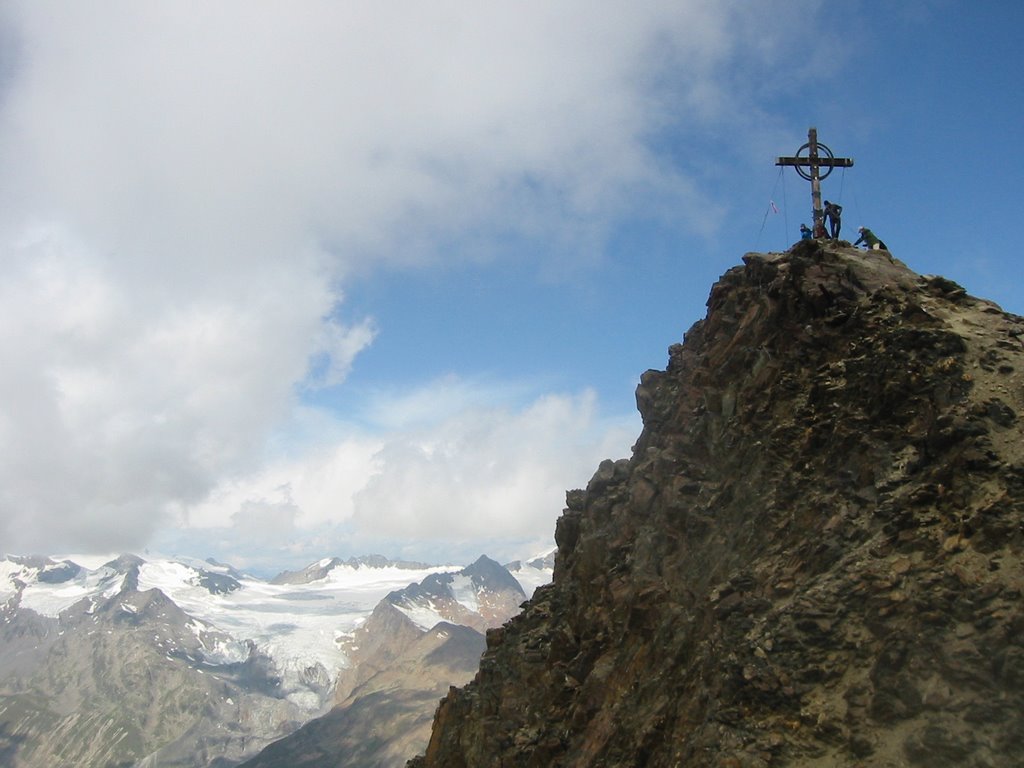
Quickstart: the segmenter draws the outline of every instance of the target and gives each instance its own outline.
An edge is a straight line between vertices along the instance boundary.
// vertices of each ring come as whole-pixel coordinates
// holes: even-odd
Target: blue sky
[[[915,271],[942,274],[1013,312],[1024,312],[1013,241],[1023,210],[1020,188],[1024,7],[1011,2],[582,2],[336,4],[310,1],[288,6],[234,2],[156,7],[127,3],[7,2],[0,7],[0,295],[4,312],[0,380],[0,540],[10,552],[154,551],[216,557],[263,571],[371,551],[430,560],[525,556],[549,546],[565,490],[585,484],[601,459],[627,456],[640,427],[632,393],[643,370],[664,367],[668,348],[701,316],[711,284],[748,251],[784,250],[810,215],[809,185],[774,159],[795,152],[814,125],[821,141],[856,164],[823,182],[824,197],[843,203],[845,236],[869,225]]]

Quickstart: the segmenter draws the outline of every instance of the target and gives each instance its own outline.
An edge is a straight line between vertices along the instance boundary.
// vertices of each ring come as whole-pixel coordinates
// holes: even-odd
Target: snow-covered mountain
[[[537,587],[550,583],[552,579],[556,549],[549,552],[538,555],[525,561],[517,560],[505,564],[505,568],[515,577],[525,591],[528,597],[532,596]]]
[[[490,627],[499,625],[517,613],[527,596],[519,582],[502,565],[482,555],[478,560],[461,571],[431,574],[418,584],[413,584],[389,594],[386,599],[422,630],[428,630],[440,622],[448,622],[471,627],[481,632]]]
[[[524,589],[505,567],[485,556],[460,571],[429,574],[422,581],[388,593],[368,617],[341,645],[353,664],[339,676],[334,709],[264,750],[241,768],[302,768],[336,764],[341,754],[349,768],[402,765],[426,746],[436,702],[451,686],[464,683],[473,677],[486,644],[484,633],[516,615],[526,598]],[[539,561],[525,571],[535,580],[539,579],[544,564]]]
[[[336,640],[355,629],[385,594],[430,575],[457,570],[458,566],[408,568],[395,565],[350,565],[334,559],[318,579],[305,582],[300,590],[290,583],[275,584],[229,572],[229,567],[165,559],[148,561],[127,554],[94,570],[45,558],[7,558],[0,562],[0,601],[29,609],[42,616],[56,618],[84,600],[92,607],[126,590],[138,592],[158,590],[188,617],[183,620],[201,640],[202,660],[210,666],[246,660],[251,648],[272,660],[288,694],[299,707],[315,710],[321,702],[297,679],[319,664],[329,676],[346,665],[346,658]],[[133,611],[131,600],[121,602],[123,611]]]
[[[406,596],[405,609],[476,621],[466,604],[490,605],[491,593],[475,591],[473,583],[493,585],[502,575],[474,578],[456,567],[392,562],[378,556],[347,560],[325,559],[290,577],[280,576],[270,582],[244,575],[223,564],[193,560],[145,559],[127,554],[92,570],[67,560],[9,556],[0,560],[0,752],[11,766],[88,765],[189,766],[230,765],[323,712],[333,703],[339,674],[350,674],[357,661],[351,641],[379,604],[409,587],[421,591],[422,602]],[[446,598],[436,587],[452,583],[458,596]]]
[[[284,571],[270,580],[271,584],[307,584],[328,579],[336,581],[351,581],[353,572],[370,569],[380,570],[395,569],[406,571],[422,571],[431,570],[431,566],[420,562],[389,559],[381,555],[366,555],[368,556],[352,557],[344,561],[338,558],[325,558],[299,571]]]

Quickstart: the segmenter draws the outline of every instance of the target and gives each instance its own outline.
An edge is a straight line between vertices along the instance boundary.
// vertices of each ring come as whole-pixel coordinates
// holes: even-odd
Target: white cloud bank
[[[182,528],[191,532],[164,538],[163,548],[179,551],[202,541],[207,553],[241,566],[268,571],[307,563],[328,552],[346,554],[386,550],[388,554],[426,560],[459,557],[468,561],[483,553],[509,559],[552,547],[555,520],[564,505],[565,490],[586,484],[601,459],[622,454],[637,433],[637,418],[601,419],[593,392],[577,396],[545,395],[519,405],[471,405],[484,400],[507,402],[490,387],[444,378],[396,400],[376,404],[387,412],[390,426],[385,433],[354,431],[298,458],[271,461],[257,473],[221,484],[204,502],[182,511]],[[444,401],[453,391],[465,396],[470,406],[459,410],[433,409],[429,403]],[[392,421],[399,413],[405,417],[402,423]]]
[[[485,248],[490,233],[514,233],[566,243],[597,242],[616,219],[653,202],[684,215],[695,230],[713,231],[720,208],[698,192],[692,178],[658,158],[650,144],[680,104],[690,115],[683,128],[697,133],[730,116],[751,75],[774,58],[791,22],[815,3],[755,10],[746,2],[589,2],[577,0],[488,3],[54,2],[26,0],[0,6],[0,361],[0,539],[8,550],[140,549],[165,524],[244,526],[247,519],[301,531],[332,521],[384,536],[430,536],[438,527],[455,526],[462,536],[518,534],[551,514],[549,496],[568,473],[607,454],[589,397],[538,396],[533,403],[454,412],[420,431],[381,423],[376,433],[339,435],[333,445],[298,450],[288,462],[267,463],[267,442],[292,419],[304,389],[338,385],[375,333],[372,318],[346,327],[331,319],[347,276],[387,262],[395,266],[444,260],[440,244],[468,237]],[[255,477],[279,490],[257,493]]]

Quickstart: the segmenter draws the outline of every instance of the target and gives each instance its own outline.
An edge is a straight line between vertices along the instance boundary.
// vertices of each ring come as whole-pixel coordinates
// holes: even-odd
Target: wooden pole
[[[813,225],[812,229],[815,237],[825,237],[825,232],[820,183],[820,169],[816,128],[810,127],[808,134],[808,140],[812,194],[812,207]]]

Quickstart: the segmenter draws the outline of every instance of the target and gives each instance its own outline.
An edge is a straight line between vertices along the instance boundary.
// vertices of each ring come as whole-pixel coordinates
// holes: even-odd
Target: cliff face
[[[842,244],[803,242],[784,254],[749,254],[712,288],[708,312],[671,351],[667,371],[644,373],[636,396],[645,425],[630,459],[602,464],[585,490],[571,491],[558,526],[555,582],[537,592],[522,614],[489,635],[476,680],[441,701],[427,753],[409,765],[451,768],[487,766],[1007,766],[1024,764],[1024,567],[1024,447],[1018,415],[1024,408],[1024,321],[940,278],[919,276],[881,252],[861,252]]]

